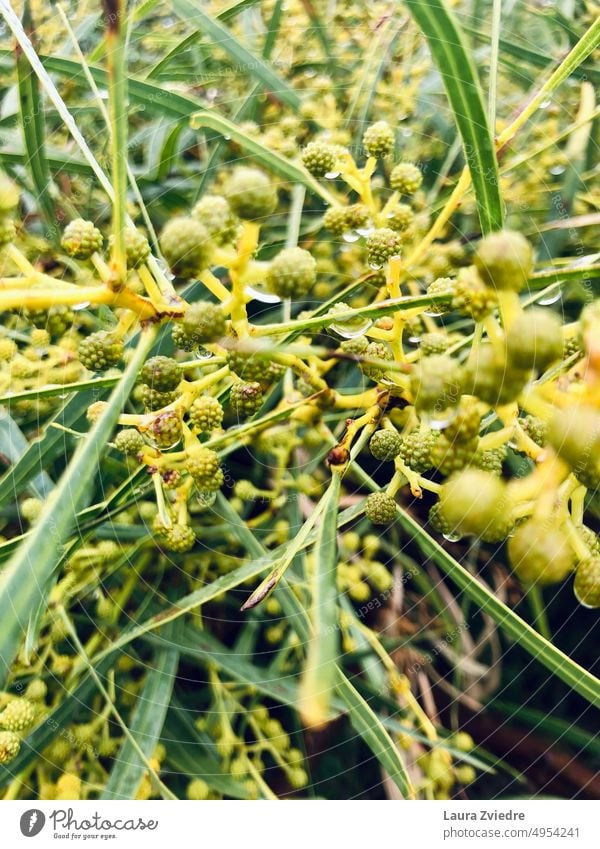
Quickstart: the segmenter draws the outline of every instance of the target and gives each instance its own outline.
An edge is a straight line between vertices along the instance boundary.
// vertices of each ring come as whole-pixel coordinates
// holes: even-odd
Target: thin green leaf
[[[593,705],[600,707],[600,680],[579,665],[542,636],[509,608],[446,551],[405,511],[399,510],[397,520],[403,529],[414,541],[425,556],[431,558],[444,573],[463,590],[468,597],[479,606],[481,610],[492,618],[496,624],[551,672],[561,679]]]
[[[148,672],[130,722],[130,731],[147,758],[151,756],[160,737],[167,712],[171,700],[179,659],[178,651],[163,642],[163,646],[156,651],[154,665]],[[145,766],[128,740],[126,740],[115,759],[109,778],[102,795],[101,799],[133,799],[145,771]],[[164,636],[168,642],[169,632],[166,628]]]
[[[49,236],[56,235],[56,219],[52,197],[51,175],[45,153],[46,130],[43,105],[40,92],[39,81],[32,69],[26,56],[17,47],[17,59],[16,63],[22,133],[27,157],[27,164],[39,209],[47,224],[50,225]],[[23,9],[23,26],[33,40],[34,28],[30,3],[26,0]]]
[[[25,542],[18,549],[4,571],[0,595],[0,619],[2,626],[0,633],[0,686],[5,686],[11,663],[24,636],[31,613],[36,610],[47,590],[49,580],[62,552],[62,548],[76,524],[76,513],[84,503],[89,490],[90,482],[95,474],[106,442],[132,388],[153,341],[154,332],[148,331],[143,334],[140,342],[118,385],[114,389],[106,408],[91,429],[86,438],[81,440],[70,462],[49,499],[39,520]]]
[[[336,691],[347,708],[349,719],[352,725],[370,749],[404,796],[411,799],[415,799],[415,792],[397,746],[393,741],[377,715],[348,679],[339,671]]]
[[[2,489],[4,485],[12,501],[19,493],[21,488],[17,483],[15,472],[20,465],[29,451],[30,446],[22,431],[6,411],[0,408],[0,450],[2,454],[11,464],[9,471],[0,480],[0,503],[2,503]],[[37,471],[44,466],[38,459],[38,464],[31,469],[31,475],[29,479],[29,489],[34,496],[43,499],[48,496],[54,485],[46,471]],[[7,487],[5,481],[10,481]]]
[[[314,553],[314,572],[312,582],[312,600],[311,611],[312,635],[309,641],[307,657],[300,692],[300,712],[308,726],[320,726],[326,723],[329,717],[331,699],[337,676],[337,663],[339,655],[339,634],[337,578],[338,553],[337,542],[337,519],[341,482],[341,475],[334,471],[324,499],[323,516],[318,530]]]
[[[277,99],[293,109],[298,109],[301,103],[298,93],[283,79],[273,70],[271,66],[252,53],[232,34],[228,28],[205,12],[195,0],[173,0],[172,7],[177,16],[187,24],[193,26],[199,31],[208,36],[216,47],[226,52],[236,67],[245,70],[250,77],[258,81]]]
[[[464,152],[471,174],[483,234],[502,228],[503,218],[503,207],[499,189],[498,169],[493,137],[488,124],[482,91],[473,62],[459,27],[445,0],[406,0],[409,9],[426,38],[445,87],[463,143]]]

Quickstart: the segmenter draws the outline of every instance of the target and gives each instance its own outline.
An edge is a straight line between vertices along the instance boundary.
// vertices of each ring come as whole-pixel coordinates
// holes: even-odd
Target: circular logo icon
[[[40,809],[30,809],[23,813],[20,819],[20,828],[23,835],[27,837],[33,837],[39,834],[42,830],[45,824],[45,815]]]

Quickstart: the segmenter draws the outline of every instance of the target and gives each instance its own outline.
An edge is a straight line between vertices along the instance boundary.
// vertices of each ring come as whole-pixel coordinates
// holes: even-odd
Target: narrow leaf
[[[337,596],[337,567],[338,563],[337,534],[337,519],[341,482],[341,474],[333,472],[330,485],[326,494],[322,520],[318,530],[314,553],[314,572],[312,582],[312,637],[309,641],[307,659],[300,690],[299,705],[301,716],[306,725],[319,727],[325,724],[329,717],[331,699],[337,676],[336,665],[339,655],[339,630]]]
[[[42,515],[25,542],[17,550],[3,573],[0,594],[0,686],[5,684],[13,658],[26,631],[30,616],[38,607],[47,590],[49,580],[65,544],[76,523],[76,512],[85,503],[91,482],[113,427],[135,382],[139,370],[153,341],[154,332],[148,331],[143,334],[139,345],[125,371],[121,383],[115,387],[105,410],[93,426],[86,438],[81,440],[70,462],[49,499]]]
[[[426,38],[433,57],[442,78],[458,129],[462,138],[464,152],[470,171],[477,203],[481,229],[484,234],[502,228],[503,218],[503,208],[499,188],[498,169],[492,132],[488,124],[482,91],[473,62],[454,15],[449,10],[446,0],[407,0],[407,5]]]
[[[147,758],[151,756],[160,737],[163,726],[172,695],[179,658],[178,652],[164,643],[162,647],[156,651],[155,664],[148,672],[129,725],[131,733]],[[145,766],[129,741],[126,740],[117,756],[101,798],[114,800],[135,798],[135,794],[145,771]]]

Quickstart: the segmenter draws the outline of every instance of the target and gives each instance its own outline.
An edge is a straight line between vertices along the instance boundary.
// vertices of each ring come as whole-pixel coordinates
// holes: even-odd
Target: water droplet
[[[566,167],[562,165],[556,165],[549,169],[551,175],[556,176],[562,175],[566,170]]]
[[[363,335],[372,325],[372,320],[367,319],[363,320],[342,323],[338,324],[331,324],[328,328],[343,338],[350,339]]]
[[[546,109],[550,107],[552,103],[551,99],[546,99],[541,102],[539,106],[540,109]]]
[[[325,176],[325,179],[329,180],[333,180],[337,179],[340,175],[340,171],[333,171],[329,172],[326,172],[324,176]]]
[[[149,431],[145,431],[142,435],[144,439],[151,447],[160,451],[164,453],[171,450],[179,445],[181,441],[181,436],[176,441],[172,443],[167,445],[161,444],[155,439],[153,434]]]
[[[205,360],[210,359],[214,354],[208,350],[204,346],[199,345],[193,349],[193,355],[196,359],[201,360]]]
[[[247,294],[251,296],[253,299],[263,303],[272,304],[279,303],[282,299],[277,295],[256,286],[247,286],[245,290]]]
[[[376,271],[380,270],[382,267],[382,265],[378,263],[373,262],[369,263],[370,270]]]
[[[417,346],[421,343],[421,336],[409,336],[407,341],[410,344]]]
[[[447,533],[449,534],[443,533],[442,535],[444,539],[450,542],[455,542],[459,541],[462,537],[462,535],[456,532],[452,533]]]
[[[539,300],[538,303],[541,306],[548,306],[556,303],[561,300],[562,296],[562,291],[557,292],[559,293],[550,294],[546,297]]]
[[[68,396],[68,394],[66,393],[62,393],[58,395],[59,400],[65,400]]]
[[[448,426],[453,421],[457,414],[457,409],[447,409],[442,411],[435,410],[430,413],[423,413],[421,417],[423,422],[429,425],[430,428],[434,430],[442,430]]]
[[[86,309],[90,306],[90,301],[86,301],[75,305],[72,307],[73,311],[78,311]]]
[[[156,262],[160,272],[167,280],[173,280],[175,276],[171,271],[168,265],[161,259],[157,259]]]
[[[216,491],[205,491],[197,490],[197,500],[198,506],[202,509],[206,509],[210,507],[215,503],[217,495]]]
[[[224,135],[224,140],[229,141],[231,140],[231,136],[229,135]]]
[[[407,138],[412,136],[413,132],[412,128],[407,127],[402,130],[402,133],[403,137]]]
[[[430,317],[439,317],[441,313],[437,311],[433,310],[428,310],[430,311],[424,311],[423,315]]]
[[[357,228],[356,232],[361,236],[366,237],[370,236],[374,231],[376,229],[371,225],[363,227]]]
[[[360,237],[357,231],[348,231],[344,233],[342,237],[345,242],[350,243],[354,243],[358,241]]]

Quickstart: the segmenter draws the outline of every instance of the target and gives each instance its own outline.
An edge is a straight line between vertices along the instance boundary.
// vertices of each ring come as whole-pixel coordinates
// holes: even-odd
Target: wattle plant
[[[21,104],[14,138],[0,148],[1,451],[7,467],[0,481],[0,797],[7,799],[171,798],[204,799],[384,794],[384,775],[403,798],[443,799],[484,796],[491,760],[469,714],[515,674],[509,664],[535,664],[577,702],[600,705],[600,684],[549,623],[554,593],[589,623],[600,604],[599,488],[600,484],[600,264],[580,227],[597,200],[592,122],[598,116],[586,77],[598,52],[600,24],[581,15],[567,56],[530,92],[514,80],[510,48],[499,41],[499,2],[492,3],[490,97],[487,105],[466,37],[448,2],[358,4],[337,11],[330,30],[309,3],[209,4],[180,0],[128,9],[123,0],[106,0],[89,41],[79,45],[73,20],[26,2],[21,20],[6,1],[0,7],[19,57],[3,56],[3,97],[16,85]],[[337,787],[325,783],[332,732],[351,758],[372,758]],[[531,174],[546,167],[558,179],[566,212],[558,212]],[[354,55],[366,51],[380,15],[386,56],[355,69]],[[421,102],[420,86],[439,77],[446,87],[434,110]],[[278,37],[295,57],[285,67],[271,62]],[[497,672],[506,637],[522,653]],[[250,49],[245,36],[259,20],[267,32]],[[222,77],[215,91],[202,82],[202,72]],[[177,22],[166,42],[160,33],[173,14]],[[56,56],[49,47],[59,35],[66,45]]]

